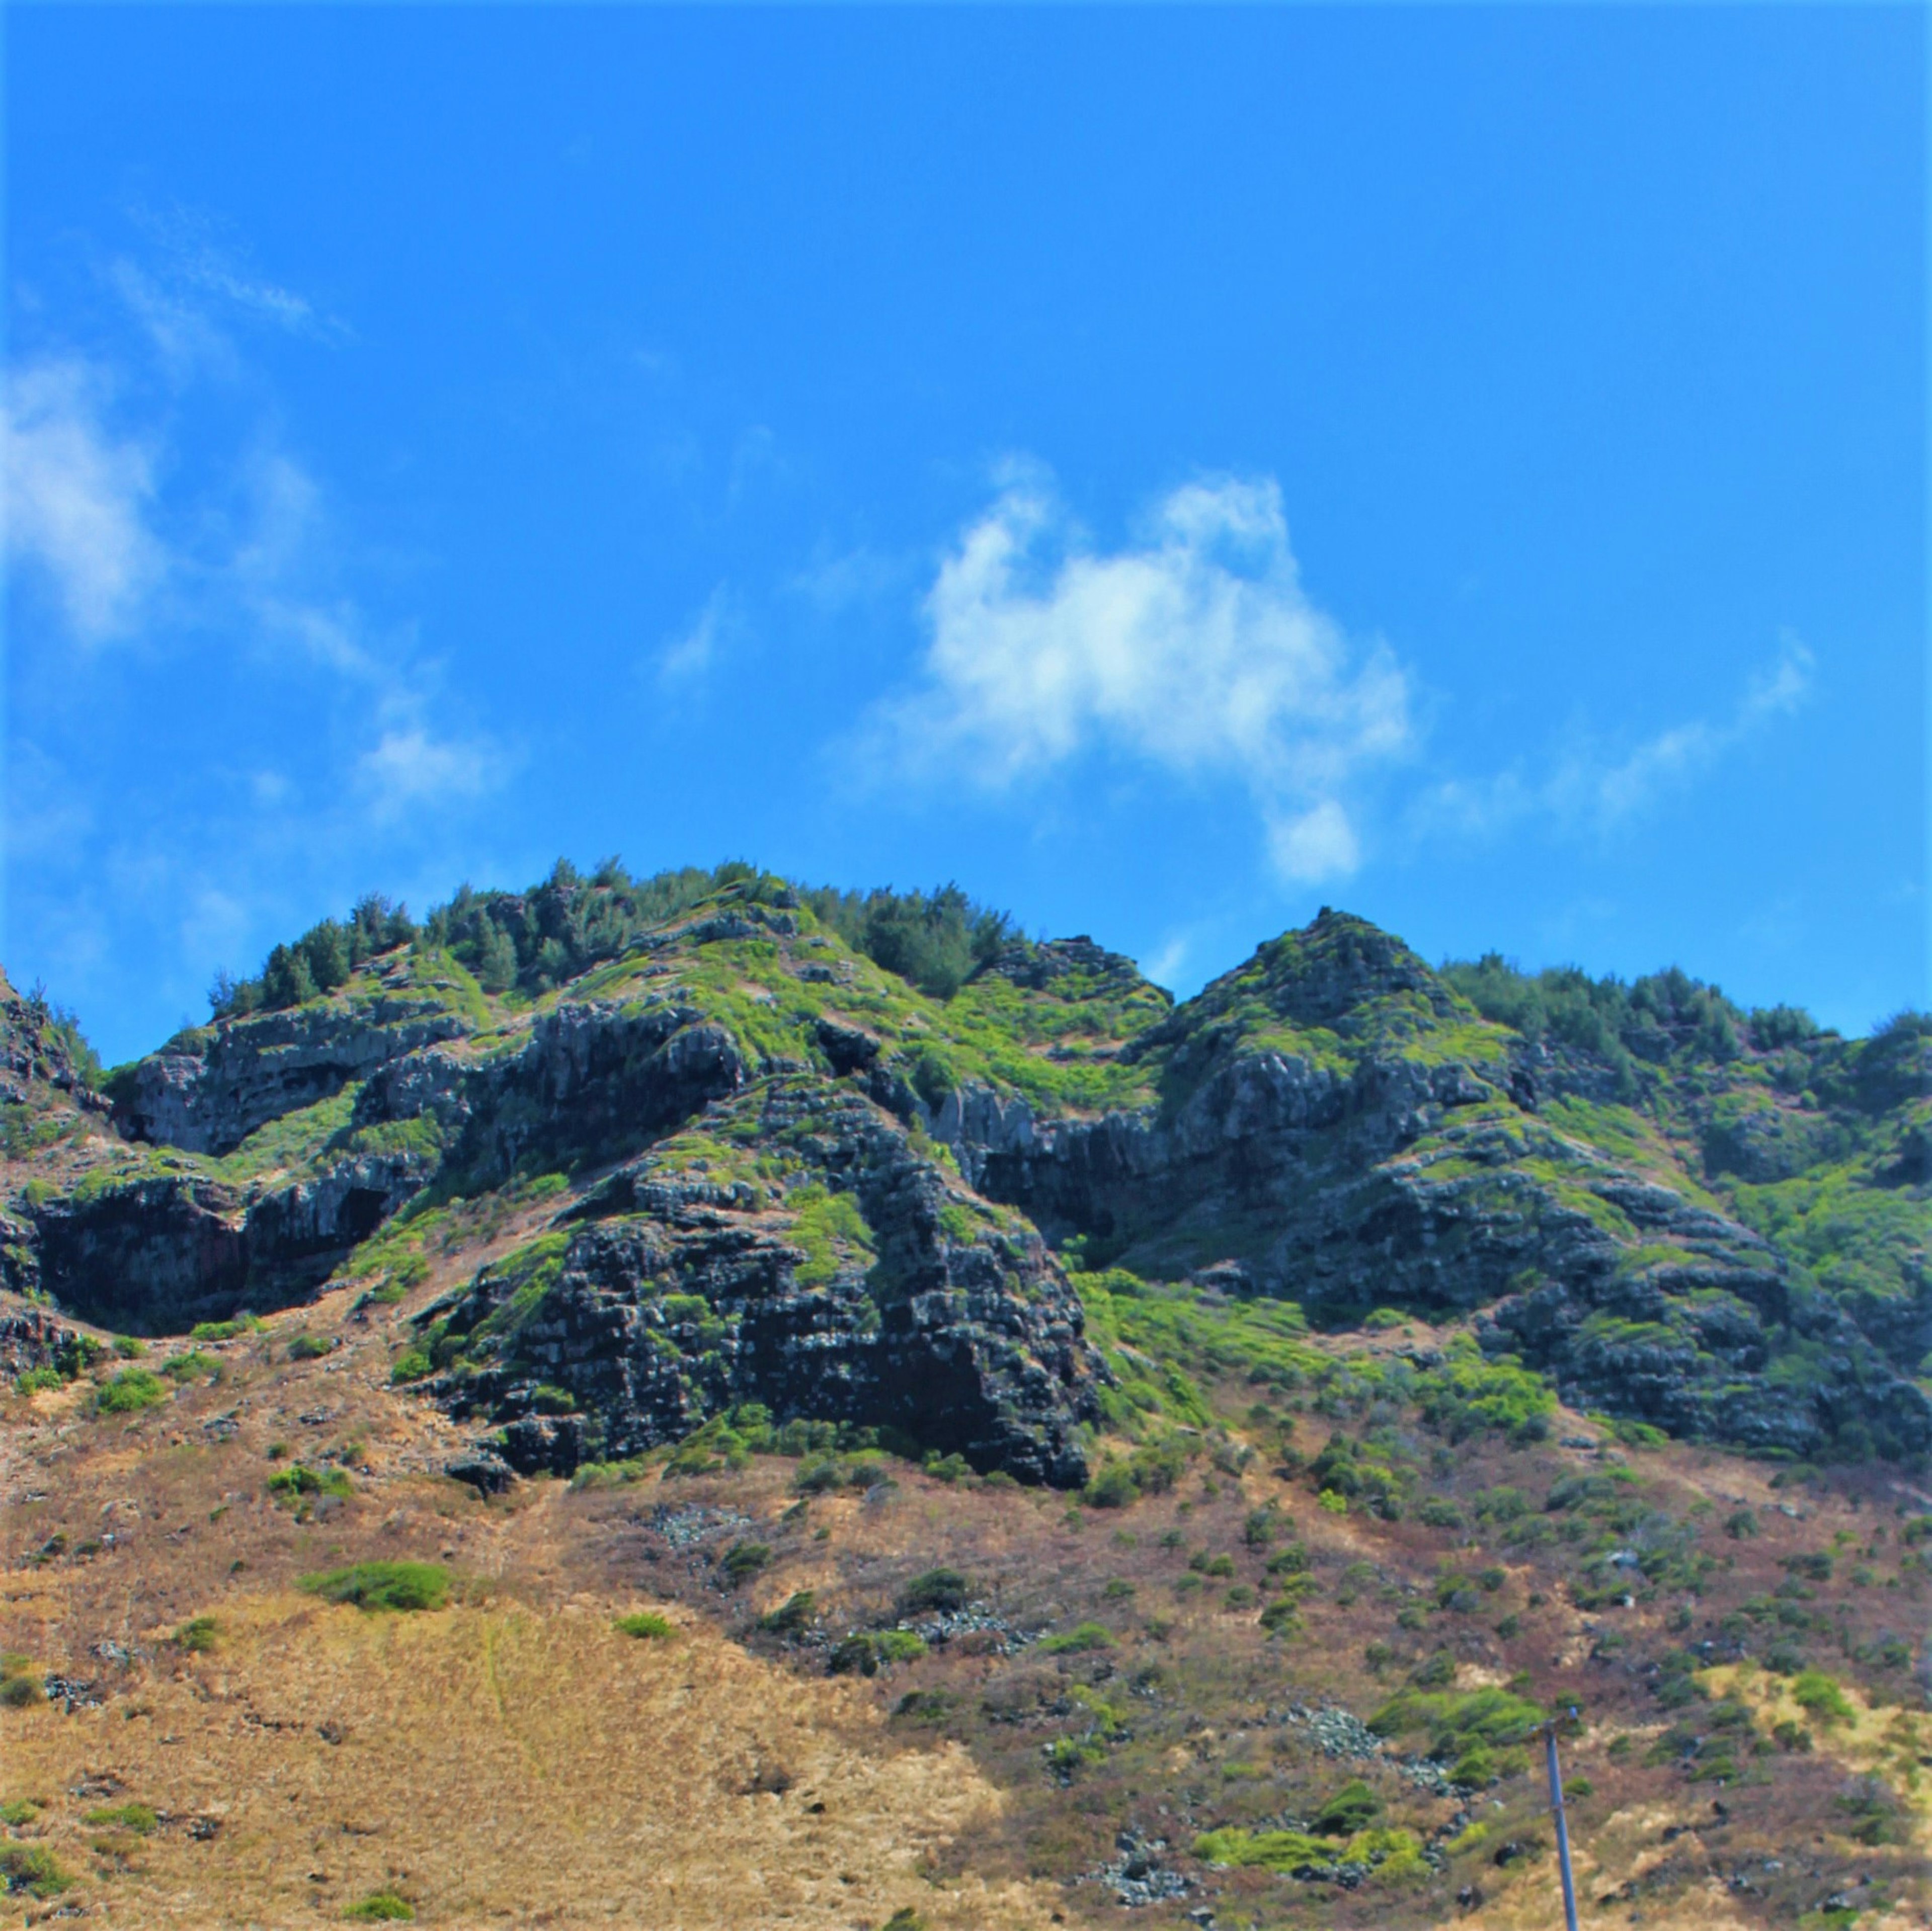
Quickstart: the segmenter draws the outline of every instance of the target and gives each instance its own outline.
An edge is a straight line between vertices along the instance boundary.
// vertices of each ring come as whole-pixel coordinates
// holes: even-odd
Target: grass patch
[[[102,1415],[136,1414],[166,1402],[170,1392],[165,1382],[148,1369],[134,1368],[119,1372],[97,1390],[94,1399],[95,1410]]]
[[[452,1582],[448,1570],[438,1564],[405,1560],[368,1562],[302,1577],[298,1587],[334,1603],[351,1603],[366,1611],[416,1612],[438,1610],[447,1605]]]
[[[26,1894],[40,1900],[49,1900],[67,1891],[73,1882],[49,1851],[41,1846],[9,1843],[0,1846],[0,1883],[8,1892]]]
[[[86,1813],[83,1821],[91,1827],[123,1828],[141,1837],[151,1836],[158,1827],[158,1816],[151,1807],[138,1802],[131,1801],[116,1806],[98,1808]]]
[[[614,1618],[614,1627],[617,1632],[633,1638],[646,1640],[667,1640],[675,1634],[675,1625],[662,1614],[650,1611],[640,1611]]]
[[[417,1915],[412,1906],[394,1891],[386,1889],[371,1894],[348,1909],[344,1914],[347,1921],[357,1922],[413,1921]]]

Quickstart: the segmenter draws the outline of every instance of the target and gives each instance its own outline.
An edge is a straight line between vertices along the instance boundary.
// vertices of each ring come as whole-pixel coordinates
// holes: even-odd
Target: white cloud
[[[712,667],[726,630],[730,611],[727,587],[721,584],[712,593],[689,628],[665,644],[656,654],[655,662],[658,682],[668,688],[686,688],[700,682]]]
[[[1290,880],[1312,883],[1351,875],[1361,863],[1359,840],[1348,814],[1335,799],[1325,799],[1296,816],[1270,821],[1268,829],[1270,857],[1278,872]]]
[[[146,520],[155,487],[154,454],[146,444],[111,432],[102,419],[103,382],[98,372],[76,358],[44,360],[10,373],[0,416],[0,460],[4,466],[6,544],[9,556],[42,572],[52,589],[71,634],[83,643],[94,644],[128,633],[138,622],[145,601],[164,575],[165,553]]]
[[[1016,473],[942,563],[925,606],[932,633],[922,689],[874,715],[875,739],[902,772],[929,777],[957,773],[988,790],[1007,788],[1099,749],[1182,773],[1237,778],[1256,796],[1275,862],[1292,878],[1338,876],[1360,864],[1360,844],[1345,793],[1362,772],[1406,751],[1412,737],[1407,677],[1385,648],[1358,648],[1302,589],[1276,485],[1270,480],[1215,479],[1179,487],[1156,505],[1139,542],[1108,553],[1084,544],[1038,475]]]
[[[358,781],[376,816],[389,818],[413,807],[444,805],[476,798],[495,787],[502,760],[494,747],[484,742],[438,739],[419,724],[390,727],[358,762]]]
[[[1480,835],[1497,832],[1528,819],[1542,817],[1565,829],[1606,834],[1652,811],[1669,795],[1694,783],[1731,752],[1779,719],[1801,709],[1810,694],[1814,658],[1802,640],[1786,634],[1774,660],[1753,676],[1729,716],[1718,720],[1694,720],[1669,727],[1620,754],[1586,736],[1570,743],[1540,776],[1520,766],[1479,781],[1450,781],[1424,793],[1412,813],[1418,829]]]

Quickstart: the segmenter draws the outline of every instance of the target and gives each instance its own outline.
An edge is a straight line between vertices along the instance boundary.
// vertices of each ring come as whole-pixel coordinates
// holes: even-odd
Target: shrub
[[[295,1336],[288,1345],[287,1357],[292,1362],[319,1358],[333,1352],[338,1344],[333,1338],[304,1332]]]
[[[201,1654],[212,1652],[217,1646],[219,1633],[218,1622],[212,1615],[203,1615],[186,1621],[176,1632],[172,1639],[177,1647],[188,1653]]]
[[[614,1620],[614,1627],[617,1632],[638,1639],[665,1640],[674,1635],[675,1626],[660,1612],[641,1611],[621,1616]]]
[[[51,1366],[28,1369],[16,1377],[15,1385],[16,1392],[23,1396],[30,1396],[40,1392],[56,1390],[66,1385],[67,1378]]]
[[[1792,1682],[1791,1693],[1794,1699],[1814,1720],[1828,1726],[1853,1723],[1856,1714],[1834,1679],[1827,1674],[1814,1669],[1802,1671]]]
[[[770,1634],[794,1635],[811,1626],[815,1614],[815,1592],[809,1589],[794,1592],[782,1605],[760,1618],[758,1627]]]
[[[35,1800],[23,1798],[0,1803],[0,1824],[10,1828],[24,1827],[32,1822],[43,1807]]]
[[[147,1369],[136,1368],[120,1371],[96,1392],[94,1403],[97,1411],[104,1414],[138,1413],[165,1402],[169,1391],[161,1379]]]
[[[152,1807],[132,1801],[117,1806],[96,1809],[86,1813],[83,1821],[91,1827],[123,1828],[142,1837],[151,1834],[158,1828],[158,1817]]]
[[[926,1653],[926,1642],[914,1632],[896,1630],[849,1635],[834,1646],[829,1663],[832,1674],[856,1674],[869,1677],[876,1675],[880,1666],[914,1660]]]
[[[189,1338],[192,1342],[224,1343],[259,1329],[262,1324],[258,1317],[243,1315],[226,1321],[199,1323],[190,1329]]]
[[[942,1567],[925,1571],[908,1582],[898,1594],[896,1605],[898,1616],[904,1618],[925,1613],[944,1613],[964,1609],[971,1599],[971,1585],[967,1576],[956,1570]]]
[[[18,1709],[32,1706],[45,1702],[45,1691],[40,1681],[32,1675],[10,1674],[0,1681],[0,1707]]]
[[[270,1495],[282,1501],[319,1495],[344,1499],[354,1492],[348,1474],[338,1468],[318,1471],[299,1462],[275,1472],[269,1477],[267,1485]]]
[[[421,1347],[412,1347],[400,1354],[392,1365],[390,1378],[393,1384],[403,1385],[423,1380],[434,1371],[434,1364],[428,1351]]]
[[[449,1573],[439,1564],[409,1561],[377,1561],[302,1577],[299,1587],[333,1603],[351,1603],[366,1611],[411,1612],[440,1609],[446,1605],[451,1587]]]
[[[728,1583],[734,1588],[762,1571],[770,1564],[772,1552],[769,1545],[749,1541],[739,1541],[726,1551],[719,1565]]]
[[[1073,1630],[1046,1639],[1040,1646],[1043,1654],[1076,1654],[1117,1647],[1117,1639],[1105,1625],[1094,1621],[1082,1622]]]
[[[195,1349],[166,1360],[160,1372],[177,1382],[188,1381],[201,1375],[218,1375],[223,1369],[219,1358]]]
[[[68,1889],[72,1882],[50,1852],[41,1846],[10,1843],[0,1846],[0,1878],[7,1892],[24,1892],[38,1900],[50,1899]]]
[[[1324,1836],[1350,1836],[1366,1827],[1383,1810],[1382,1801],[1363,1780],[1351,1779],[1323,1804],[1312,1820],[1312,1830]]]
[[[386,1888],[367,1897],[345,1911],[344,1916],[350,1921],[365,1922],[388,1921],[413,1921],[416,1914],[412,1906],[398,1893]]]

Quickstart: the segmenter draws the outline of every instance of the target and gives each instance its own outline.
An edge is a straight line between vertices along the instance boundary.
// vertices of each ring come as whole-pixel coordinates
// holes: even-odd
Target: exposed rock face
[[[116,1099],[116,1120],[127,1137],[219,1156],[231,1152],[258,1128],[285,1114],[332,1096],[346,1085],[428,1044],[458,1038],[468,1029],[455,1013],[404,1000],[357,1009],[337,1003],[263,1014],[217,1029],[196,1030],[131,1069]]]
[[[485,1270],[453,1305],[431,1310],[437,1349],[459,1362],[437,1390],[457,1410],[507,1423],[504,1453],[514,1466],[568,1471],[586,1455],[621,1458],[685,1436],[710,1416],[741,1402],[761,1402],[780,1420],[800,1416],[886,1428],[1024,1480],[1066,1485],[1084,1479],[1085,1459],[1074,1429],[1094,1414],[1096,1361],[1083,1342],[1080,1304],[1035,1234],[994,1231],[952,1204],[940,1169],[914,1152],[897,1124],[854,1096],[792,1089],[767,1096],[758,1127],[810,1156],[809,1200],[844,1197],[856,1206],[873,1249],[830,1258],[799,1243],[782,1210],[755,1212],[751,1188],[691,1183],[648,1159],[618,1174],[578,1212],[600,1216],[530,1259]],[[546,1416],[562,1395],[577,1411]]]
[[[1626,1170],[1529,1115],[1538,1070],[1547,1092],[1574,1090],[1574,1066],[1499,1051],[1468,1024],[1448,989],[1398,940],[1327,914],[1153,1028],[1128,1048],[1136,1057],[1164,1054],[1166,1105],[1091,1120],[1039,1118],[1024,1099],[969,1085],[926,1116],[975,1187],[1022,1209],[1053,1234],[1074,1232],[1156,1273],[1234,1267],[1247,1291],[1294,1297],[1318,1320],[1347,1323],[1384,1304],[1445,1317],[1493,1309],[1482,1330],[1492,1347],[1519,1352],[1576,1402],[1650,1420],[1679,1434],[1808,1451],[1859,1417],[1880,1439],[1910,1451],[1932,1445],[1932,1404],[1907,1377],[1922,1352],[1925,1313],[1884,1303],[1864,1328],[1834,1303],[1794,1294],[1788,1267],[1766,1242],[1739,1225]],[[1774,1354],[1795,1337],[1814,1354],[1814,1372],[1798,1389],[1771,1373]]]
[[[635,1006],[566,1003],[540,1016],[520,1051],[470,1063],[446,1051],[424,1051],[387,1065],[358,1097],[358,1123],[435,1116],[454,1141],[453,1164],[474,1186],[496,1183],[524,1162],[557,1165],[590,1154],[632,1150],[690,1117],[708,1102],[736,1091],[748,1076],[746,1063],[730,1033],[688,1006],[662,1000]]]
[[[37,1284],[82,1317],[124,1333],[152,1335],[184,1333],[199,1322],[288,1306],[314,1292],[359,1241],[367,1238],[427,1178],[430,1164],[419,1155],[368,1155],[341,1162],[312,1178],[248,1197],[240,1189],[212,1180],[170,1174],[90,1189],[32,1208]]]
[[[1663,1000],[1616,1034],[1492,1023],[1398,939],[1327,910],[1176,1008],[1123,958],[1084,939],[1003,945],[951,1002],[926,999],[830,936],[789,894],[760,903],[748,889],[630,936],[562,989],[491,1007],[446,952],[388,955],[332,999],[186,1034],[121,1079],[115,1116],[126,1134],[188,1150],[172,1172],[145,1172],[74,1109],[95,1105],[48,1010],[0,985],[0,1080],[50,1153],[0,1228],[0,1277],[115,1327],[153,1333],[303,1298],[424,1184],[475,1198],[520,1176],[566,1176],[579,1201],[530,1267],[489,1269],[440,1316],[442,1397],[502,1425],[525,1466],[622,1453],[679,1436],[733,1404],[896,1429],[1034,1480],[1074,1480],[1094,1374],[1074,1295],[1040,1236],[1096,1264],[1294,1300],[1331,1328],[1389,1306],[1473,1323],[1485,1345],[1545,1370],[1570,1399],[1695,1436],[1813,1453],[1834,1438],[1908,1453],[1932,1446],[1932,1402],[1913,1378],[1932,1344],[1924,1196],[1932,1180],[1932,1035],[1916,1019],[1824,1051],[1790,1025],[1741,1060],[1742,1015]],[[1792,1228],[1808,1207],[1775,1189],[1856,1152],[1858,1211],[1888,1231],[1829,1278]],[[300,1114],[354,1084],[352,1116]],[[267,1122],[288,1119],[236,1161],[215,1161]]]

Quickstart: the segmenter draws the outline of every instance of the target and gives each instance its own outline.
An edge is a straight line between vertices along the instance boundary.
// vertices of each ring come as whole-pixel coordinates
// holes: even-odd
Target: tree
[[[478,963],[476,976],[481,985],[488,992],[499,994],[508,991],[515,981],[518,963],[515,946],[507,933],[485,913],[480,919],[476,943]]]

